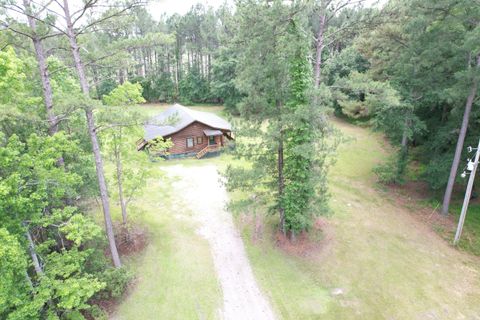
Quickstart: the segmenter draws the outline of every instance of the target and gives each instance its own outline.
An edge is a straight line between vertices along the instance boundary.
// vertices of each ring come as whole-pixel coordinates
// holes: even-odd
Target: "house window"
[[[197,145],[202,144],[203,144],[203,137],[197,137]]]
[[[186,139],[186,147],[189,148],[193,148],[194,146],[194,139],[191,137],[190,137]]]

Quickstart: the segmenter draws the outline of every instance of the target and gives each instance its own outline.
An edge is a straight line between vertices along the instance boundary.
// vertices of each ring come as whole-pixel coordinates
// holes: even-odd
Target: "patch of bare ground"
[[[302,257],[319,259],[321,256],[325,255],[332,246],[332,243],[334,239],[334,231],[327,219],[321,217],[316,219],[312,229],[307,232],[302,232],[294,237],[288,234],[286,236],[283,232],[277,231],[275,234],[275,242],[278,247],[287,254]]]
[[[312,229],[307,232],[302,232],[294,237],[290,234],[286,235],[276,228],[273,230],[266,230],[270,233],[266,236],[270,236],[277,247],[284,252],[289,255],[301,257],[318,259],[327,254],[334,240],[334,228],[328,223],[328,219],[322,217],[318,217],[313,224]],[[240,218],[240,223],[242,228],[248,228],[252,230],[251,239],[253,243],[257,243],[263,241],[265,236],[265,223],[263,215],[258,215],[242,214]]]
[[[148,242],[148,234],[145,228],[141,226],[137,225],[117,225],[116,230],[119,230],[115,236],[118,249],[121,256],[128,256],[136,254],[142,252],[145,248]]]

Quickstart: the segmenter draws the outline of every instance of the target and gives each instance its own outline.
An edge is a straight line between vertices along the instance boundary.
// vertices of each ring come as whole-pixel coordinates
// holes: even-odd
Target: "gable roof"
[[[231,127],[230,123],[218,116],[212,113],[193,110],[178,104],[176,104],[166,109],[165,111],[149,120],[144,127],[145,132],[144,140],[148,141],[152,140],[160,136],[165,137],[173,134],[181,130],[196,121],[204,124],[215,129],[226,130],[231,131]]]

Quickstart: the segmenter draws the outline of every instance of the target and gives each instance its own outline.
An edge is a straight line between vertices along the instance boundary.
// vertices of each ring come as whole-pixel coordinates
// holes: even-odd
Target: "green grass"
[[[328,290],[323,285],[320,279],[316,278],[314,273],[311,272],[310,267],[297,257],[289,255],[277,249],[271,239],[252,241],[252,233],[250,229],[245,228],[242,233],[248,256],[254,269],[256,279],[263,290],[270,299],[277,314],[281,316],[281,319],[322,319],[327,312],[331,302]]]
[[[184,210],[185,206],[177,200],[170,192],[168,187],[169,183],[165,178],[161,180],[150,181],[147,195],[139,200],[143,214],[135,219],[148,227],[149,233],[149,245],[141,255],[126,261],[127,266],[134,271],[138,278],[135,287],[118,308],[117,315],[118,319],[217,319],[218,310],[221,306],[221,292],[216,277],[208,244],[205,240],[195,233],[195,225],[189,219],[192,213]]]
[[[480,205],[477,203],[471,203],[469,206],[466,217],[461,239],[458,245],[461,249],[472,253],[476,255],[480,255]],[[450,212],[455,214],[455,221],[458,221],[459,216],[461,211],[462,205],[461,203],[453,203],[450,208]],[[447,234],[453,239],[454,235],[453,231]]]
[[[243,235],[255,274],[263,288],[270,297],[281,319],[473,319],[480,314],[480,285],[478,260],[453,248],[426,226],[416,220],[407,208],[397,205],[377,189],[372,169],[379,161],[386,158],[390,150],[380,135],[363,128],[338,120],[334,123],[348,139],[338,150],[338,160],[330,173],[331,205],[335,215],[327,218],[329,239],[317,244],[319,248],[312,250],[307,257],[288,255],[274,244],[272,232],[267,232],[262,242],[253,242],[249,231],[244,231]],[[337,296],[330,294],[333,288],[342,288],[345,294]],[[273,223],[268,219],[265,229],[270,229]]]
[[[171,161],[148,162],[140,164],[148,166],[152,169],[152,176],[148,181],[147,186],[129,207],[129,221],[134,224],[143,226],[148,232],[148,245],[143,252],[129,258],[122,257],[122,263],[135,274],[135,283],[133,287],[119,303],[114,319],[218,319],[222,303],[222,294],[215,272],[208,242],[196,233],[196,224],[190,219],[192,215],[180,198],[171,193],[171,180],[160,173],[162,167],[181,163],[185,165],[197,165],[213,161],[218,164],[229,162],[222,156],[205,162],[194,159]],[[168,105],[142,105],[130,107],[136,108],[148,117],[162,112]],[[110,201],[114,221],[121,221],[121,211],[113,196]],[[218,113],[223,109],[217,106],[192,107],[197,110],[207,110]],[[99,224],[104,222],[99,206],[92,209]],[[113,165],[109,162],[105,167],[108,177],[114,171]],[[134,148],[137,137],[130,137],[124,141]]]
[[[252,225],[242,223],[243,216],[237,217],[252,268],[262,290],[270,300],[280,319],[476,319],[480,313],[480,265],[478,260],[450,246],[427,227],[413,218],[410,209],[400,206],[377,190],[372,168],[388,156],[390,150],[380,135],[342,121],[335,121],[336,125],[348,139],[338,150],[338,160],[330,173],[331,205],[334,215],[327,218],[325,234],[313,234],[311,238],[320,239],[327,234],[325,239],[314,243],[316,247],[306,256],[288,254],[276,245],[274,233],[275,216],[266,218],[262,240],[252,241]],[[137,284],[119,307],[117,314],[120,319],[216,319],[221,305],[221,292],[216,279],[207,242],[195,234],[195,227],[188,217],[194,213],[178,209],[184,207],[170,194],[167,180],[151,180],[144,195],[137,203],[141,210],[134,219],[146,225],[150,231],[150,243],[145,252],[124,262],[139,276]],[[179,164],[196,166],[213,162],[221,169],[233,161],[227,154],[216,158],[203,160],[189,159],[150,164],[157,167]],[[137,106],[149,116],[164,111],[164,105]],[[467,229],[480,222],[474,205],[467,218]],[[208,110],[221,114],[222,108],[201,106],[197,110]],[[334,296],[330,292],[335,288],[342,288],[344,294]]]

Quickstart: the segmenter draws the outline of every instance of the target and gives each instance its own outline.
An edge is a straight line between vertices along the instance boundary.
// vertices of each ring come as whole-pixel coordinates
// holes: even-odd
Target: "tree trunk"
[[[317,35],[316,46],[316,50],[315,73],[315,88],[319,87],[321,77],[322,55],[324,47],[324,36],[326,24],[326,14],[323,12],[320,17],[320,22],[319,29]]]
[[[285,183],[284,178],[284,140],[283,142],[284,137],[283,130],[280,123],[280,135],[278,143],[277,156],[278,183],[278,193],[279,207],[278,207],[280,218],[280,228],[284,235],[286,235],[285,220],[285,210],[283,206],[283,199]],[[281,112],[281,104],[277,101],[277,109],[280,116]]]
[[[409,118],[410,116],[409,111],[408,111],[405,113],[404,126],[402,137],[401,144],[402,149],[407,149],[408,145],[408,132],[410,124]]]
[[[92,109],[88,108],[85,110],[86,114],[88,132],[91,140],[95,163],[100,192],[101,201],[102,203],[106,230],[113,262],[115,267],[117,268],[121,267],[121,263],[116,246],[110,210],[107,185],[106,184],[102,158],[96,131],[94,117]],[[68,0],[64,0],[64,9],[67,28],[67,34],[75,64],[80,81],[82,91],[85,96],[89,97],[89,86],[79,52],[79,48],[74,31],[69,10]]]
[[[94,68],[92,68],[94,82],[96,93],[97,99],[101,100],[102,97],[100,95],[100,79],[99,79],[97,70],[94,66]]]
[[[37,254],[36,255],[35,245],[32,238],[30,233],[28,229],[27,228],[26,235],[29,245],[29,252],[33,262],[34,269],[38,277],[42,276],[43,274],[43,270],[40,264]]]
[[[468,126],[472,105],[476,95],[478,87],[478,79],[477,75],[474,75],[470,92],[467,98],[464,114],[460,131],[452,164],[448,181],[443,200],[442,211],[441,209],[442,214],[447,215],[449,211],[449,207],[454,185],[457,172],[459,165],[464,143],[465,138]],[[480,69],[480,55],[478,55],[476,69]]]
[[[208,79],[207,77],[209,84],[211,80],[211,55],[209,52],[208,56],[207,61],[208,66],[207,64],[207,71]]]
[[[42,40],[38,37],[37,33],[36,21],[33,15],[31,7],[31,0],[23,0],[23,4],[24,4],[27,15],[28,24],[32,32],[32,39],[34,46],[36,57],[38,63],[40,75],[42,86],[43,95],[46,108],[47,119],[49,124],[49,134],[54,135],[58,130],[58,125],[56,117],[53,111],[53,93],[50,81],[46,59],[45,52],[43,47]],[[62,161],[63,164],[63,158]]]
[[[281,134],[278,147],[278,182],[279,204],[280,226],[280,227],[283,233],[286,234],[285,223],[285,211],[283,205],[284,183],[284,179],[283,170],[284,162],[283,155],[284,157],[283,142],[283,134]]]
[[[33,283],[26,269],[24,270],[25,276],[26,282],[27,282],[31,290],[35,289],[34,288]]]
[[[123,190],[122,175],[123,171],[121,159],[121,156],[118,144],[116,141],[117,145],[116,144],[115,149],[114,153],[116,164],[116,173],[117,183],[119,195],[119,199],[121,207],[122,215],[122,220],[124,227],[127,223],[127,211],[126,204],[124,199]]]

